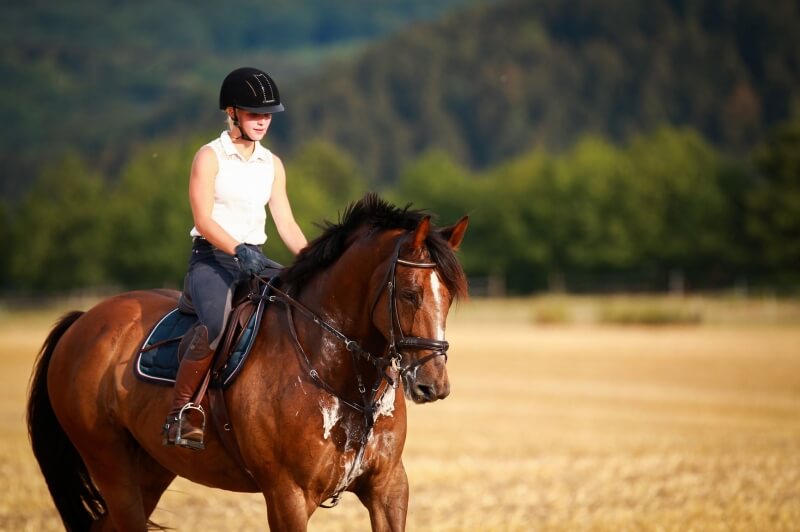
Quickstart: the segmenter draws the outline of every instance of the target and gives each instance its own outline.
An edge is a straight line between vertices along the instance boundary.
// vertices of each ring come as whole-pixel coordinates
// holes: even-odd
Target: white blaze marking
[[[434,270],[430,278],[431,289],[434,302],[434,317],[436,321],[436,335],[435,339],[440,340],[444,340],[445,335],[444,324],[444,310],[442,302],[441,286],[438,273]]]
[[[320,406],[323,418],[323,427],[324,431],[323,435],[324,439],[328,439],[330,437],[330,433],[332,429],[341,418],[341,413],[339,407],[339,402],[337,398],[333,397],[332,400],[333,404],[331,406],[327,406],[324,401],[320,400]]]

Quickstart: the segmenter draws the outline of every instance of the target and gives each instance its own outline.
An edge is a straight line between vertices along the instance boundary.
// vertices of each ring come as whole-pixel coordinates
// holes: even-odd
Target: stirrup
[[[203,440],[205,431],[206,419],[205,413],[201,405],[188,402],[180,410],[177,415],[168,418],[163,428],[163,436],[162,445],[173,445],[196,450],[201,450],[205,449]],[[183,425],[186,413],[193,410],[198,412],[202,418],[202,422],[200,427],[201,435],[200,441],[190,440],[183,437]],[[174,441],[169,438],[170,427],[177,422],[178,424]]]

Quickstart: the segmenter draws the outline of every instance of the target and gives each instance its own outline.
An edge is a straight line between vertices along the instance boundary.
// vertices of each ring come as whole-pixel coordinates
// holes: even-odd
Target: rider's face
[[[270,126],[272,115],[256,113],[240,109],[235,112],[237,113],[240,127],[247,136],[254,140],[261,140],[266,134]],[[233,114],[231,107],[229,115]]]

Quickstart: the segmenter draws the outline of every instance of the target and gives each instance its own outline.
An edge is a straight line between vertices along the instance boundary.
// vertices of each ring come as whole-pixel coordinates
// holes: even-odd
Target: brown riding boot
[[[175,445],[200,450],[204,449],[203,438],[203,430],[205,417],[201,407],[190,402],[206,375],[213,360],[214,351],[209,347],[208,336],[208,331],[205,326],[199,325],[192,330],[193,334],[184,338],[179,347],[179,354],[184,353],[179,368],[176,379],[172,406],[163,428],[164,439],[163,445]]]

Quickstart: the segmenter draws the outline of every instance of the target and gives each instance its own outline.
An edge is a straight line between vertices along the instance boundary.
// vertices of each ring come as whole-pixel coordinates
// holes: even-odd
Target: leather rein
[[[389,330],[388,351],[386,356],[376,356],[286,292],[271,285],[271,281],[260,278],[270,286],[268,296],[257,296],[272,302],[281,302],[286,306],[289,328],[296,346],[308,369],[308,375],[317,385],[351,408],[361,413],[364,418],[364,428],[359,449],[349,476],[340,488],[321,507],[332,508],[339,502],[342,493],[359,472],[360,465],[374,426],[377,406],[389,386],[396,389],[402,376],[440,356],[447,360],[448,342],[444,340],[404,335],[400,321],[396,299],[396,274],[398,266],[429,269],[436,268],[437,263],[413,261],[399,258],[400,249],[410,233],[398,237],[389,267],[381,284],[386,287],[390,323]],[[341,341],[352,355],[358,387],[362,400],[361,404],[346,399],[322,378],[314,367],[298,336],[294,321],[293,309],[304,316]],[[378,370],[378,378],[368,392],[355,362],[359,358],[368,361]],[[403,353],[405,349],[433,351],[432,353],[403,366]],[[370,311],[372,317],[383,290],[377,292]],[[383,381],[387,383],[381,392]]]

